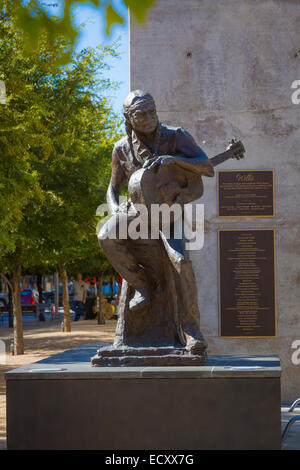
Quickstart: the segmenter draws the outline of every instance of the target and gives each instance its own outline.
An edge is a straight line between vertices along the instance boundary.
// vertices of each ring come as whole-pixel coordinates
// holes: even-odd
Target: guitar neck
[[[232,152],[230,149],[226,151],[220,154],[219,154],[214,157],[210,158],[210,161],[214,167],[226,161],[230,158],[232,158]]]

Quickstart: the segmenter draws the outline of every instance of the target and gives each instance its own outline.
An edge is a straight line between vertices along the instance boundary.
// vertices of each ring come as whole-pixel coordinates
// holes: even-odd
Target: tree
[[[45,159],[51,144],[42,131],[41,124],[44,112],[43,103],[39,102],[38,95],[34,92],[35,88],[28,78],[33,73],[37,64],[37,57],[25,58],[23,52],[22,37],[14,28],[14,11],[9,1],[3,1],[0,10],[0,73],[1,79],[5,80],[7,99],[5,103],[1,104],[0,127],[0,215],[1,222],[0,239],[0,271],[11,289],[12,293],[14,320],[14,337],[15,353],[20,355],[24,352],[20,292],[20,282],[22,259],[26,250],[30,251],[33,245],[33,238],[26,239],[26,233],[30,233],[25,221],[25,212],[27,219],[31,211],[36,211],[42,197],[37,173],[31,166],[33,156],[31,148],[34,144],[42,148]]]
[[[35,168],[39,175],[42,188],[49,194],[54,194],[55,198],[49,198],[49,202],[43,205],[34,226],[39,230],[40,251],[53,261],[57,260],[63,285],[63,300],[65,316],[65,331],[70,331],[67,266],[75,259],[81,258],[81,252],[93,236],[96,241],[96,209],[100,202],[104,202],[106,189],[109,179],[111,154],[114,141],[120,137],[119,122],[103,94],[113,84],[106,80],[101,79],[101,71],[106,67],[105,62],[106,55],[116,55],[114,46],[86,49],[79,54],[75,54],[71,66],[63,67],[61,73],[55,75],[50,95],[45,97],[45,102],[50,101],[53,118],[49,120],[48,131],[52,143],[53,149],[48,158],[46,167],[36,161]]]
[[[17,29],[12,0],[4,0],[0,14],[2,21],[0,27],[0,73],[6,83],[7,100],[0,118],[0,188],[0,198],[3,221],[0,237],[0,271],[5,278],[11,272],[16,336],[16,353],[20,354],[24,348],[20,339],[22,318],[19,287],[22,266],[46,264],[50,266],[59,265],[63,283],[63,297],[66,328],[70,330],[68,295],[67,288],[67,264],[80,255],[80,250],[91,233],[95,234],[96,219],[95,212],[98,205],[103,200],[109,172],[110,158],[113,143],[119,136],[119,120],[113,113],[104,92],[114,85],[109,81],[102,78],[101,73],[106,67],[105,59],[109,55],[116,55],[114,46],[100,47],[96,49],[86,49],[78,54],[73,52],[71,65],[58,65],[65,53],[72,50],[72,44],[63,38],[58,38],[50,44],[45,34],[40,36],[38,49],[29,58],[24,52],[23,34]],[[9,206],[11,214],[7,216],[6,211]]]
[[[13,22],[13,11],[9,9],[9,2],[4,1],[0,13],[0,78],[5,81],[7,98],[5,103],[0,104],[0,215],[1,222],[0,241],[0,257],[14,250],[16,241],[18,228],[23,218],[25,205],[33,197],[39,197],[38,175],[31,167],[32,154],[30,150],[32,143],[37,142],[36,135],[36,124],[41,122],[42,107],[37,106],[37,100],[32,88],[32,84],[28,82],[27,74],[34,70],[34,65],[30,59],[24,59],[21,43],[21,36],[15,32]],[[39,145],[43,146],[45,156],[51,144],[41,131]]]

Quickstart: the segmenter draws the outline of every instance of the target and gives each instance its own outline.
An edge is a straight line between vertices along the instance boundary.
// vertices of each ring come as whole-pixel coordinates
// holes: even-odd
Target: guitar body
[[[171,165],[167,166],[163,166],[156,171],[143,168],[136,171],[131,177],[129,181],[128,187],[129,195],[134,205],[136,203],[143,204],[148,208],[153,204],[161,204],[165,203],[170,206],[174,204],[179,204],[182,206],[195,200],[201,197],[203,193],[203,186],[202,177],[189,171],[183,169],[176,165],[176,161]]]

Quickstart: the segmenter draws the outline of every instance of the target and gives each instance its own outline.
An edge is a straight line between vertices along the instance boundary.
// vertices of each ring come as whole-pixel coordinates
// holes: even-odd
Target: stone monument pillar
[[[299,48],[299,28],[300,2],[276,0],[265,2],[257,0],[230,0],[222,1],[200,0],[157,0],[156,5],[149,13],[147,23],[139,25],[130,17],[130,71],[131,89],[141,88],[151,91],[156,101],[159,118],[167,124],[182,126],[190,131],[203,150],[210,156],[219,152],[233,135],[242,140],[247,150],[247,158],[242,162],[226,161],[215,177],[205,179],[205,191],[201,199],[205,213],[205,237],[203,249],[191,254],[198,290],[199,308],[201,312],[201,329],[207,341],[209,354],[279,354],[283,368],[282,381],[282,400],[290,403],[299,396],[300,378],[298,359],[300,320],[298,233],[300,200],[298,187],[300,107],[291,96],[297,92],[295,81],[299,79],[299,56],[295,55]],[[238,316],[230,326],[226,321],[232,299],[224,299],[225,279],[221,277],[219,285],[219,269],[227,263],[228,246],[223,244],[225,238],[220,233],[220,250],[218,246],[218,231],[233,230],[234,240],[238,230],[257,230],[247,235],[255,236],[253,249],[268,249],[268,265],[254,261],[264,275],[265,288],[259,293],[270,296],[271,303],[262,305],[269,313],[264,317],[257,311],[258,323],[250,330],[237,334]],[[225,186],[233,181],[233,170],[253,170],[256,187],[255,200],[246,199],[252,205],[256,201],[262,202],[257,184],[263,176],[266,190],[264,195],[270,209],[262,213],[254,211],[255,217],[237,207],[239,217],[235,217],[231,209],[224,213],[227,199],[223,199]],[[271,206],[269,190],[274,173],[274,213]],[[274,251],[270,245],[270,233],[275,230]],[[241,311],[239,315],[249,321],[250,317]],[[230,170],[226,182],[224,170]],[[235,196],[235,202],[240,194],[236,189]],[[260,175],[256,170],[265,170]],[[233,278],[231,270],[227,275]]]

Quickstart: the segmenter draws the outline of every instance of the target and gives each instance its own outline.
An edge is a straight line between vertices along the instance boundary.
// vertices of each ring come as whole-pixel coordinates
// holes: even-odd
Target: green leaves
[[[74,26],[73,15],[74,8],[87,3],[92,4],[99,14],[103,15],[105,20],[105,30],[107,35],[110,35],[111,27],[115,24],[123,24],[127,14],[119,13],[111,0],[76,0],[64,0],[64,6],[62,15],[58,17],[51,13],[47,4],[36,0],[28,0],[25,4],[18,0],[4,0],[10,7],[14,9],[16,17],[16,24],[23,32],[25,36],[25,47],[29,56],[33,51],[38,49],[41,35],[46,34],[48,43],[53,45],[58,38],[62,38],[71,45],[71,50],[67,51],[57,59],[58,63],[63,65],[71,61],[71,57],[75,43],[79,35],[79,30]],[[155,0],[119,0],[126,6],[139,22],[145,21],[148,11],[155,5]]]
[[[114,24],[123,24],[124,22],[124,18],[118,14],[111,4],[112,3],[109,3],[106,8],[105,16],[106,24],[106,35],[109,35],[110,33],[111,26]]]
[[[68,0],[65,0],[64,14],[62,18],[58,18],[50,15],[46,9],[46,4],[40,3],[36,0],[31,0],[25,5],[20,4],[20,1],[15,0],[11,0],[15,6],[16,10],[16,26],[20,28],[24,34],[25,45],[28,55],[33,51],[38,49],[39,45],[39,41],[42,34],[46,34],[47,40],[50,44],[54,44],[57,38],[62,37],[69,42],[73,46],[78,35],[78,32],[72,23],[71,8],[72,1]],[[68,51],[60,57],[57,57],[58,64],[63,64],[69,62],[71,59],[71,51]]]
[[[139,22],[144,22],[146,19],[148,11],[155,5],[156,1],[157,0],[124,0],[124,2],[127,7],[130,11],[136,18]]]
[[[84,50],[80,53],[74,53],[71,44],[62,37],[57,37],[52,45],[49,41],[47,34],[41,30],[37,49],[28,57],[25,50],[23,34],[17,27],[11,1],[5,1],[0,11],[0,75],[5,82],[7,97],[6,104],[0,106],[0,267],[10,268],[16,260],[24,265],[53,267],[59,260],[68,263],[88,257],[92,259],[99,251],[96,235],[96,207],[104,201],[109,178],[113,143],[120,137],[119,118],[115,116],[106,97],[106,91],[116,86],[102,76],[103,70],[108,68],[107,57],[117,57],[117,52],[114,45]],[[72,59],[70,65],[58,65],[58,59],[67,53]]]

